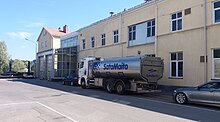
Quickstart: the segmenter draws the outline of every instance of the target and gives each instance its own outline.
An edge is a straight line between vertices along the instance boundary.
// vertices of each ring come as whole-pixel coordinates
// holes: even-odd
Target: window
[[[113,31],[113,41],[114,43],[118,43],[118,38],[119,34],[118,36],[118,30],[114,30],[116,31]]]
[[[103,47],[105,44],[106,38],[105,34],[103,34],[101,36],[101,40],[102,42],[101,43]]]
[[[220,21],[220,1],[216,2],[214,4],[214,21],[215,23],[219,23]]]
[[[134,25],[132,26],[130,26],[129,29],[129,41],[136,40],[136,26]]]
[[[178,78],[182,78],[183,76],[183,54],[182,52],[179,52],[175,53],[171,53],[170,56],[170,61],[171,59],[170,64],[170,77]]]
[[[155,20],[150,20],[152,21],[148,21],[147,24],[147,37],[150,37],[155,36]]]
[[[91,48],[94,48],[95,46],[95,37],[91,37]]]
[[[220,49],[214,49],[213,52],[213,59],[212,63],[213,67],[212,65],[213,69],[212,67],[213,71],[212,69],[212,75],[213,79],[220,79]]]
[[[44,48],[44,42],[41,42],[41,48]]]
[[[84,38],[82,41],[82,49],[85,49],[86,47],[86,40]]]
[[[171,20],[172,30],[173,32],[177,31],[182,30],[182,12],[177,12],[179,13],[175,13],[171,15]]]
[[[49,46],[48,45],[48,41],[45,41],[45,47]]]

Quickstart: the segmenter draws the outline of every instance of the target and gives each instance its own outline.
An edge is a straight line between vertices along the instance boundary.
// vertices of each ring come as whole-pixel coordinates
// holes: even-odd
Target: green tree
[[[0,74],[8,71],[9,69],[9,58],[7,50],[7,46],[5,42],[4,41],[0,41]]]
[[[26,72],[27,68],[24,62],[24,61],[17,59],[16,59],[12,61],[12,71],[19,72]]]

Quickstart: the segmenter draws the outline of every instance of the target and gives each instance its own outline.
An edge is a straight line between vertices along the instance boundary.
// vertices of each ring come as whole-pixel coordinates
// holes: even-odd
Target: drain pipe
[[[205,60],[204,65],[204,82],[206,83],[208,81],[207,74],[207,68],[208,70],[207,65],[207,58],[208,60],[207,53],[207,3],[206,5],[207,0],[204,0],[204,62]]]
[[[158,2],[157,1],[159,0],[155,0],[156,7],[155,12],[156,10],[155,15],[156,13],[155,26],[155,44],[154,42],[155,48],[155,55],[157,58],[158,54]]]

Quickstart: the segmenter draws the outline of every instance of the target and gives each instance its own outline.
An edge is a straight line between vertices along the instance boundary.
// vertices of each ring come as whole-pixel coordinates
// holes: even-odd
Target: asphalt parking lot
[[[167,121],[171,122],[182,121],[205,121],[210,120],[210,117],[216,117],[212,121],[219,121],[218,117],[220,113],[220,110],[201,107],[197,106],[179,105],[173,103],[172,98],[169,94],[162,94],[158,93],[154,94],[133,94],[123,95],[109,94],[105,91],[100,89],[83,89],[80,87],[62,85],[61,83],[57,82],[53,82],[43,81],[32,79],[0,79],[0,121],[7,122],[15,122],[13,121],[25,122],[29,121],[34,122],[78,122],[76,121],[85,122],[101,122],[106,121],[113,122],[111,121],[130,122],[138,122]]]

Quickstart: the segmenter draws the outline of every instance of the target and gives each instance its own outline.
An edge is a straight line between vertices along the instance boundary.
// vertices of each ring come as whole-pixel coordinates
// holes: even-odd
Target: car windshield
[[[214,82],[210,83],[209,83],[202,86],[199,88],[206,89],[206,88],[209,89],[214,88],[215,89],[219,89],[220,87],[220,83]]]

